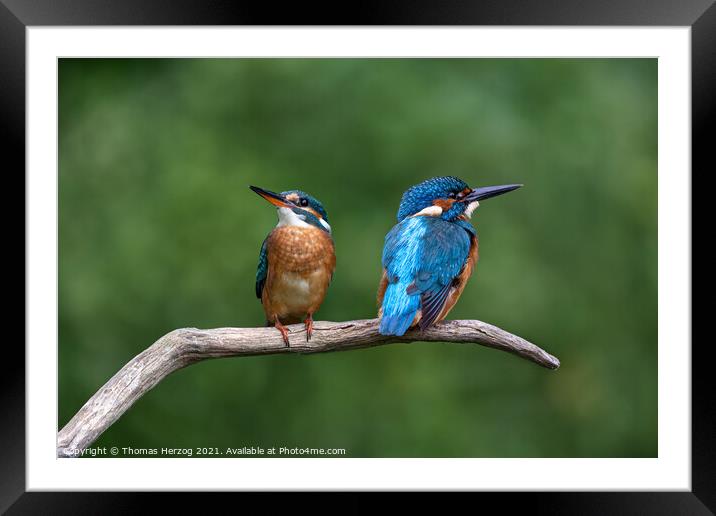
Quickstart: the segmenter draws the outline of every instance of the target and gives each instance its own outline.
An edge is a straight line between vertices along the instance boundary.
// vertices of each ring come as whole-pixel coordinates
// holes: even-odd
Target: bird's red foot
[[[312,314],[309,314],[307,318],[305,319],[306,339],[307,343],[311,339],[313,331],[313,323]]]
[[[290,347],[290,344],[288,334],[289,333],[287,328],[282,324],[278,318],[279,317],[275,317],[275,320],[274,325],[277,330],[279,330],[287,347]]]

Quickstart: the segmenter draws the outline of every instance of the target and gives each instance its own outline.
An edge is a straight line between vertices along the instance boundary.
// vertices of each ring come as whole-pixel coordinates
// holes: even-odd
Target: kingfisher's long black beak
[[[463,200],[466,202],[480,201],[486,199],[504,194],[517,189],[524,185],[520,184],[512,184],[510,185],[492,186],[473,189]]]
[[[254,186],[249,186],[250,189],[259,195],[272,204],[278,207],[295,207],[295,205],[286,199],[283,195],[273,192]]]

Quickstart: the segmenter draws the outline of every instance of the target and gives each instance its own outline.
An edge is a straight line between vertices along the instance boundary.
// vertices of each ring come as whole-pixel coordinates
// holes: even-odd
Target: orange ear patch
[[[440,207],[443,211],[444,212],[449,211],[452,206],[456,201],[455,199],[446,198],[444,199],[437,199],[433,201],[433,205]]]

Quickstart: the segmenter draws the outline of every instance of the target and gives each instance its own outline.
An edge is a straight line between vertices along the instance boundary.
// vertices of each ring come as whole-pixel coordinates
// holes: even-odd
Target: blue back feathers
[[[422,310],[421,327],[431,324],[442,310],[453,281],[459,274],[469,254],[471,241],[469,232],[475,234],[472,226],[467,221],[450,222],[437,217],[420,217],[403,218],[386,236],[382,260],[388,279],[388,284],[383,300],[383,312],[379,330],[381,334],[402,336],[414,320],[418,310]]]

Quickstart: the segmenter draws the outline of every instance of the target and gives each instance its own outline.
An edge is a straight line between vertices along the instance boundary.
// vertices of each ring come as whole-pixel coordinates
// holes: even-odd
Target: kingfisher
[[[478,242],[477,233],[470,220],[480,201],[515,190],[524,185],[518,184],[485,187],[472,189],[459,178],[447,176],[431,178],[410,188],[403,194],[397,214],[398,223],[386,234],[382,257],[383,272],[377,295],[380,323],[379,332],[384,335],[402,336],[410,328],[417,326],[423,330],[444,319],[460,297],[478,259]]]
[[[331,229],[326,211],[317,199],[299,189],[276,193],[250,185],[252,190],[277,208],[278,224],[268,235],[261,246],[256,276],[255,291],[263,306],[268,326],[274,325],[280,332],[286,346],[290,346],[287,328],[283,325],[304,322],[306,331],[306,340],[310,341],[313,330],[313,315],[321,306],[334,273],[336,261]]]

